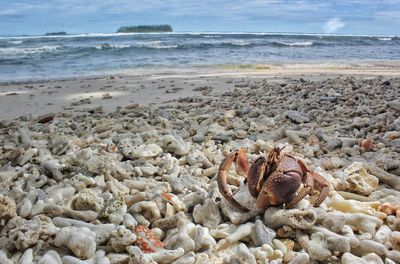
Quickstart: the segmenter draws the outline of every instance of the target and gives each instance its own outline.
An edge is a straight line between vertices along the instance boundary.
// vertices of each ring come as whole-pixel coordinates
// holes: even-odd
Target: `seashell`
[[[137,240],[133,243],[140,248],[143,253],[147,253],[160,252],[164,247],[164,243],[159,240],[154,234],[153,232],[146,227],[141,225],[137,225],[135,229],[136,239]],[[183,254],[183,252],[182,253],[181,257]]]
[[[379,182],[378,178],[368,173],[361,162],[355,162],[348,167],[343,171],[347,174],[347,182],[349,182],[349,189],[355,192],[365,195],[369,195],[374,191],[377,189]]]
[[[60,247],[65,246],[69,248],[73,252],[75,256],[86,259],[91,258],[94,254],[96,250],[95,233],[91,231],[85,227],[75,228],[77,227],[64,227],[57,233],[55,238],[53,242],[55,246]]]
[[[187,155],[191,149],[191,145],[189,142],[185,142],[180,136],[165,135],[163,139],[163,144],[167,151],[175,154],[180,156]]]
[[[275,208],[277,207],[270,207],[265,211],[264,218],[264,222],[267,226],[275,229],[280,227],[284,225],[287,225],[293,228],[302,229],[308,229],[312,227],[317,220],[317,216],[314,210],[310,209],[304,210],[304,211],[296,209],[288,209],[290,210]]]

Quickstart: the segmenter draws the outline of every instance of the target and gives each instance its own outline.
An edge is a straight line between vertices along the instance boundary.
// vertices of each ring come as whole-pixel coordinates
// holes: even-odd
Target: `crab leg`
[[[236,162],[236,171],[240,174],[248,171],[248,164],[244,148],[239,150],[235,151],[228,155],[222,162],[219,168],[217,179],[218,187],[221,194],[229,203],[238,209],[246,213],[248,210],[247,208],[240,204],[233,198],[231,190],[228,187],[227,179],[229,170],[233,162]]]
[[[291,201],[285,205],[285,208],[289,209],[292,208],[307,195],[312,191],[314,184],[314,180],[310,173],[310,172],[307,171],[305,177],[303,185],[303,187],[298,194],[291,199]]]
[[[249,172],[248,170],[247,182],[250,194],[254,197],[257,198],[260,191],[265,181],[264,176],[265,171],[267,166],[267,161],[265,157],[259,157],[250,167]]]
[[[328,195],[329,194],[330,188],[327,186],[326,186],[322,188],[319,195],[317,199],[314,203],[314,206],[319,206],[324,200]]]
[[[320,191],[320,193],[317,199],[314,204],[314,206],[319,206],[324,200],[328,195],[330,191],[330,189],[329,185],[326,181],[321,175],[314,172],[310,172],[310,173],[314,179],[315,190],[316,189]]]

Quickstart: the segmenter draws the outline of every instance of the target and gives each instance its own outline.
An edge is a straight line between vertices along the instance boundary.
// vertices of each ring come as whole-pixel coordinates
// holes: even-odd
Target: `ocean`
[[[151,33],[123,34],[90,34],[55,36],[36,36],[0,37],[0,82],[34,80],[42,79],[47,80],[89,75],[98,75],[138,68],[155,67],[191,67],[209,65],[273,64],[296,62],[314,62],[323,63],[338,62],[400,60],[400,36],[342,36],[311,34],[235,33],[203,32],[183,33],[163,33],[159,34]]]

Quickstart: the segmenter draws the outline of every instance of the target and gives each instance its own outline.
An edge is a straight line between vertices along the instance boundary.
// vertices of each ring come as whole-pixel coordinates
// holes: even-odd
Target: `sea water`
[[[394,36],[347,36],[312,34],[290,34],[233,32],[229,33],[211,32],[182,32],[176,33],[98,34],[90,34],[55,36],[28,36],[0,37],[0,82],[42,79],[54,79],[88,75],[96,75],[140,68],[163,67],[188,67],[210,65],[266,64],[298,62],[314,62],[323,63],[338,62],[400,60],[400,37]]]

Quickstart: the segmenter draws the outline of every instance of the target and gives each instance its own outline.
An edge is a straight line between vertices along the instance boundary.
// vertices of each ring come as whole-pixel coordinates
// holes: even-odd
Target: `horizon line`
[[[352,37],[350,36],[359,37],[397,37],[400,35],[380,34],[347,34],[333,33],[311,32],[279,31],[270,31],[266,32],[260,31],[174,31],[170,32],[137,32],[127,33],[105,32],[96,32],[74,33],[68,33],[65,35],[45,35],[46,33],[42,35],[38,35],[20,34],[16,35],[8,34],[0,34],[0,38],[26,38],[39,37],[54,38],[71,37],[80,36],[84,37],[108,35],[130,35],[153,34],[250,34],[271,35],[275,34],[284,35],[291,35],[330,36],[335,36]]]

